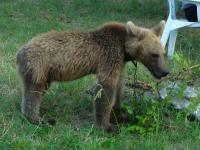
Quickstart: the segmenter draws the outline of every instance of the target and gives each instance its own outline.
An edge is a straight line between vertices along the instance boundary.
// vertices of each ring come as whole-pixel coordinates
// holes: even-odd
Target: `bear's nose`
[[[164,72],[163,70],[162,76],[164,77],[168,75],[170,73],[169,70],[165,70]]]

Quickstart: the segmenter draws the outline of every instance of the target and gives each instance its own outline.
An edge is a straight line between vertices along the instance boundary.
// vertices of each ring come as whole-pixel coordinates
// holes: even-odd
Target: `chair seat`
[[[172,58],[174,51],[175,45],[177,34],[179,28],[188,27],[197,28],[195,27],[200,27],[200,0],[183,0],[189,2],[190,2],[197,5],[197,14],[199,22],[190,22],[184,19],[176,19],[176,13],[175,8],[176,8],[175,4],[176,4],[175,0],[168,0],[169,8],[169,16],[167,20],[166,25],[163,32],[161,39],[161,41],[164,48],[169,38],[168,49],[168,57],[171,58]]]
[[[190,27],[200,27],[200,22],[190,22],[185,19],[171,19],[170,25],[171,23],[170,27],[171,25],[171,30],[178,29],[178,28],[187,27],[185,26]]]

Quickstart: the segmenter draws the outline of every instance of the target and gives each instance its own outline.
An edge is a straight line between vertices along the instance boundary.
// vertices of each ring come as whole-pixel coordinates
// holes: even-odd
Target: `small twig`
[[[198,79],[192,79],[185,82],[189,85],[193,85],[192,84],[200,82],[200,78],[196,78]]]
[[[194,65],[188,68],[188,70],[189,70],[200,67],[200,64],[195,64],[197,65]]]
[[[133,88],[136,88],[146,90],[151,90],[152,88],[152,86],[148,83],[147,83],[140,81],[137,80],[136,82],[132,83],[126,83],[126,86]]]
[[[178,127],[177,126],[167,125],[163,124],[163,126],[170,129],[174,129]]]

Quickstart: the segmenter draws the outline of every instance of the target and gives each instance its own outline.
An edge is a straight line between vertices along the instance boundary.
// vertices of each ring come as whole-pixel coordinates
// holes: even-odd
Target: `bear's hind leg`
[[[44,84],[36,84],[29,81],[25,81],[24,86],[23,96],[21,108],[22,109],[22,113],[27,119],[33,123],[39,123],[41,120],[40,116],[39,116],[41,100],[42,93],[44,92]]]

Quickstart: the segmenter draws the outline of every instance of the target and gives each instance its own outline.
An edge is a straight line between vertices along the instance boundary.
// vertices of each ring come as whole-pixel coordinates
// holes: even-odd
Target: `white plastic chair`
[[[190,4],[195,4],[197,6],[197,10],[198,22],[190,22],[184,19],[176,19],[176,1],[174,0],[168,0],[169,10],[169,14],[164,30],[162,35],[161,40],[163,47],[165,47],[169,37],[168,50],[168,57],[171,58],[172,58],[174,51],[177,34],[177,32],[179,28],[188,27],[200,27],[200,0],[182,0],[185,2],[192,3]]]

